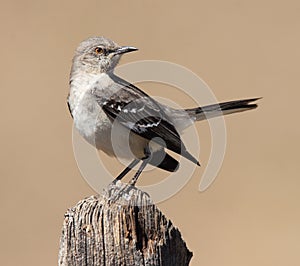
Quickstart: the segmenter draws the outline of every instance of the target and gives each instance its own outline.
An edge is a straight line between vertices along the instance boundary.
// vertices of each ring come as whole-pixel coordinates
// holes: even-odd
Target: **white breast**
[[[72,78],[71,88],[70,92],[69,101],[74,121],[75,126],[81,135],[91,144],[111,156],[116,156],[130,159],[134,157],[144,157],[144,147],[146,147],[148,141],[136,135],[132,140],[132,136],[127,129],[122,126],[113,127],[114,132],[111,135],[112,129],[112,124],[110,120],[96,101],[95,96],[91,93],[95,88],[98,90],[106,90],[109,88],[112,81],[109,76],[105,74],[101,75],[86,75],[76,76]],[[116,91],[105,91],[106,98],[111,93],[116,93]],[[134,156],[131,151],[132,149],[134,152]]]

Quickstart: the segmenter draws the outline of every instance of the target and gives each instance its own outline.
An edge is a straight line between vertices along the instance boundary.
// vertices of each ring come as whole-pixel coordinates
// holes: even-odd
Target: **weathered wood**
[[[148,194],[134,187],[122,183],[119,181],[115,184],[110,184],[108,188],[104,191],[103,195],[90,197],[80,201],[77,205],[66,212],[61,237],[59,255],[59,265],[89,266],[136,265],[154,265],[181,266],[188,265],[193,254],[187,248],[185,243],[182,239],[180,233],[152,202]]]

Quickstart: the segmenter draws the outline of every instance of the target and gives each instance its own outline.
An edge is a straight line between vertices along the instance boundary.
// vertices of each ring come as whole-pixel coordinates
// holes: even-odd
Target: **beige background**
[[[2,1],[0,14],[1,42],[1,113],[1,177],[0,196],[1,218],[0,234],[2,240],[0,246],[1,265],[56,265],[58,246],[64,211],[81,199],[94,193],[81,176],[74,160],[71,137],[72,122],[65,103],[68,90],[68,78],[73,52],[80,41],[91,35],[104,35],[123,45],[134,45],[141,51],[123,57],[122,63],[146,59],[160,59],[177,63],[193,71],[208,83],[219,100],[228,100],[246,97],[264,96],[257,111],[226,117],[226,123],[228,132],[226,157],[216,182],[204,193],[198,193],[198,185],[207,161],[209,150],[209,133],[207,123],[197,125],[203,146],[200,159],[204,167],[197,169],[191,181],[177,195],[158,205],[181,231],[189,247],[194,253],[191,265],[219,266],[262,265],[300,265],[300,211],[299,116],[300,8],[300,1],[268,1],[264,0],[244,1],[235,0],[223,1],[149,1],[142,0],[110,1],[39,1]],[[168,89],[157,90],[144,86],[148,93],[166,97],[170,94]],[[163,173],[157,170],[146,177]],[[171,95],[176,99],[176,89]]]

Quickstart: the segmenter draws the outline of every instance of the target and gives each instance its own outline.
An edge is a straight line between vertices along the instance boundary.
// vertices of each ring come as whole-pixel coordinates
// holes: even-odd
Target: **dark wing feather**
[[[107,99],[103,98],[103,95],[97,97],[97,91],[94,92],[97,101],[109,118],[113,121],[117,119],[119,123],[129,129],[133,132],[149,140],[152,140],[169,149],[183,156],[197,164],[199,164],[197,160],[187,151],[175,127],[171,124],[169,119],[157,102],[133,85],[121,79],[117,78],[116,79],[117,84],[122,85],[123,89],[112,95]]]
[[[166,153],[164,149],[161,149],[161,150],[154,152],[150,161],[149,160],[149,164],[153,165],[157,167],[170,172],[174,172],[178,170],[179,166],[179,162],[168,154]]]

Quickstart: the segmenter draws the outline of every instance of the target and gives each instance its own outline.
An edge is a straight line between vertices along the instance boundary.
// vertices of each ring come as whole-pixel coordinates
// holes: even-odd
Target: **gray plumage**
[[[178,167],[178,162],[166,153],[166,149],[171,150],[200,165],[197,159],[188,152],[180,137],[181,132],[196,121],[204,120],[212,117],[254,109],[258,106],[252,103],[259,98],[234,101],[183,110],[175,109],[157,102],[135,86],[115,75],[114,70],[119,61],[122,54],[137,50],[136,48],[127,46],[119,46],[114,42],[103,37],[93,37],[82,42],[76,50],[72,66],[70,78],[70,91],[68,99],[68,104],[76,127],[81,135],[91,144],[111,156],[117,156],[134,160],[132,164],[124,170],[117,179],[121,179],[140,159],[144,162],[135,177],[134,184],[139,174],[148,163],[169,171],[175,171]]]

